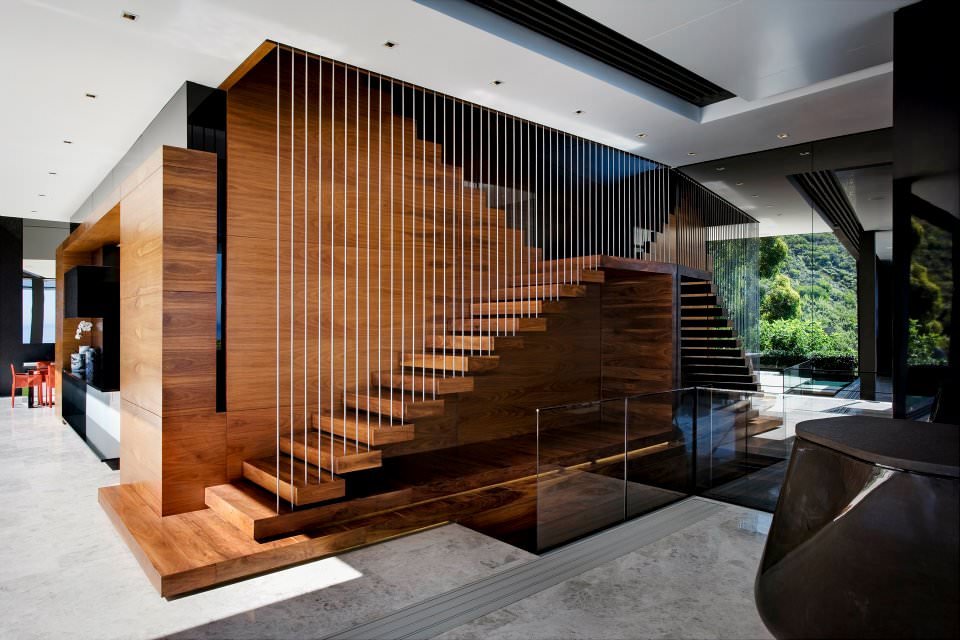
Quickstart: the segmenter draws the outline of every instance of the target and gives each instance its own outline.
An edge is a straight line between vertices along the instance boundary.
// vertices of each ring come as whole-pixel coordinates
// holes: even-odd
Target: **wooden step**
[[[523,286],[500,289],[491,294],[477,296],[477,300],[500,300],[504,301],[561,298],[571,298],[582,297],[586,295],[586,286],[574,284],[552,284],[536,286]]]
[[[732,325],[729,319],[722,317],[683,317],[681,320],[681,329],[694,328],[723,327],[731,327]]]
[[[284,500],[298,506],[342,498],[345,494],[345,482],[340,478],[330,478],[329,474],[325,474],[313,465],[306,465],[299,460],[291,458],[284,454],[280,454],[278,475],[277,462],[275,456],[243,461],[242,472],[245,478],[271,492],[276,493]],[[305,470],[310,482],[304,482]],[[291,464],[293,472],[291,481]]]
[[[332,438],[326,434],[314,432],[311,439],[307,433],[309,443],[305,446],[302,440],[304,434],[300,434],[300,439],[293,438],[292,444],[289,436],[280,437],[280,448],[282,452],[297,459],[319,466],[323,469],[340,474],[380,467],[382,463],[382,455],[380,450],[375,449],[367,450],[367,444],[359,448],[355,442],[348,442]]]
[[[528,286],[573,283],[603,283],[605,278],[604,272],[599,270],[585,269],[576,269],[565,272],[547,271],[535,271],[531,273],[522,273],[515,276],[512,283],[515,286]]]
[[[739,350],[735,350],[736,356],[714,355],[692,351],[688,354],[684,353],[682,357],[682,362],[683,366],[695,365],[696,366],[747,366],[748,361],[744,358]]]
[[[715,305],[686,305],[684,302],[681,306],[681,318],[684,319],[695,317],[727,317],[724,309]]]
[[[547,319],[543,317],[521,317],[519,318],[476,318],[472,319],[456,318],[447,323],[450,330],[462,333],[472,333],[470,332],[508,334],[520,332],[542,332],[547,330]]]
[[[444,415],[444,403],[443,399],[424,398],[420,395],[411,393],[403,394],[399,393],[387,394],[380,393],[379,395],[356,392],[348,390],[344,394],[344,401],[347,407],[361,413],[367,412],[400,420],[414,420],[420,418],[434,417]],[[371,416],[371,422],[376,422],[375,416]]]
[[[473,373],[485,372],[496,368],[499,364],[499,356],[494,355],[480,356],[460,356],[448,354],[425,353],[404,354],[401,364],[404,368],[417,369],[425,369],[431,371],[439,371]]]
[[[682,291],[681,299],[683,306],[707,305],[722,306],[718,296],[712,293],[689,293]]]
[[[541,300],[528,300],[524,301],[502,301],[473,303],[471,306],[471,312],[473,316],[510,316],[537,315],[541,314],[543,310],[543,306]]]
[[[709,281],[681,281],[681,291],[683,294],[692,293],[714,293],[712,283]]]
[[[468,351],[491,352],[495,350],[495,337],[491,336],[479,335],[474,336],[458,334],[450,334],[438,336],[426,336],[426,346],[435,350],[443,350],[454,353],[461,351],[465,352]]]
[[[681,343],[682,347],[725,348],[738,348],[741,346],[739,338],[722,338],[700,337],[688,337],[684,335],[681,339]]]
[[[703,328],[687,328],[681,327],[681,336],[684,338],[732,338],[736,337],[735,331],[729,327]]]
[[[414,440],[415,434],[415,427],[414,423],[385,420],[381,420],[379,416],[360,413],[347,412],[345,419],[341,412],[336,416],[320,416],[314,413],[312,417],[313,427],[323,432],[351,442],[355,441],[375,447]]]
[[[390,388],[397,392],[412,392],[421,393],[425,392],[429,395],[443,395],[472,392],[474,388],[474,378],[470,376],[455,376],[437,377],[407,372],[381,372],[371,374],[372,385],[381,389],[380,395],[389,395]]]
[[[778,428],[783,425],[783,420],[775,416],[758,416],[747,421],[747,435],[749,436],[761,434]]]
[[[728,382],[733,382],[756,383],[757,381],[753,374],[727,374],[708,372],[699,373],[694,371],[687,374],[688,378],[699,383],[710,383],[722,385]]]
[[[684,363],[683,369],[692,374],[700,373],[703,374],[715,373],[722,374],[735,374],[748,375],[752,373],[750,367],[742,364],[723,365],[713,364],[689,363]]]
[[[698,382],[697,386],[706,387],[714,387],[722,392],[722,390],[745,391],[759,391],[759,383],[751,383],[731,382],[729,383],[716,381],[711,383],[705,382]]]

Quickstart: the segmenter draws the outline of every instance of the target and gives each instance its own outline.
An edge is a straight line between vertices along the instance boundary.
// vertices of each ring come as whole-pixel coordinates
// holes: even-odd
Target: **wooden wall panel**
[[[162,146],[125,182],[120,206],[121,248],[121,395],[125,409],[121,417],[121,480],[137,484],[161,516],[203,508],[203,488],[226,478],[226,415],[216,413],[216,261],[217,189],[216,158],[214,154]]]

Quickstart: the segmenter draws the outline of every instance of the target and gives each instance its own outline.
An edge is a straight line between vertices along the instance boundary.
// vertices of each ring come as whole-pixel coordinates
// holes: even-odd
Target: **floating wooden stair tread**
[[[476,318],[472,319],[456,318],[448,322],[450,330],[465,333],[475,332],[507,334],[521,332],[542,332],[547,330],[547,319],[543,317],[521,317],[517,318]]]
[[[495,338],[492,336],[487,336],[479,335],[475,336],[456,334],[448,334],[450,335],[432,336],[426,336],[426,342],[427,346],[435,350],[460,351],[473,351],[492,352],[495,348]]]
[[[371,374],[372,385],[381,387],[380,396],[389,395],[392,388],[396,392],[425,392],[430,395],[442,395],[473,392],[474,388],[474,379],[470,376],[456,376],[438,377],[406,372],[383,372]]]
[[[331,479],[328,473],[322,473],[315,465],[306,465],[299,460],[293,459],[286,455],[280,455],[279,474],[278,473],[276,457],[269,457],[244,461],[242,467],[243,477],[272,492],[277,492],[279,479],[279,497],[298,506],[342,498],[345,494],[345,483],[342,479],[335,477]],[[304,481],[305,473],[309,481]],[[293,471],[291,480],[291,463]]]
[[[402,360],[402,367],[414,369],[425,369],[433,371],[440,371],[474,373],[489,371],[495,369],[499,364],[499,356],[494,355],[480,356],[472,355],[468,356],[430,353],[423,353],[419,354],[406,354]]]
[[[415,424],[408,422],[398,422],[382,419],[376,415],[359,414],[348,412],[345,419],[343,415],[332,416],[319,416],[313,413],[313,426],[322,432],[327,433],[351,442],[355,441],[372,446],[379,446],[409,441],[415,438]]]
[[[471,307],[472,316],[485,316],[538,315],[543,312],[543,303],[539,300],[527,300],[525,301],[504,301],[473,303]]]
[[[524,300],[558,298],[570,298],[583,297],[586,293],[586,286],[575,284],[551,284],[539,286],[531,285],[500,289],[490,295],[478,296],[479,299],[490,300]]]
[[[412,420],[443,415],[444,411],[444,400],[440,399],[425,398],[412,393],[375,394],[346,391],[344,395],[344,401],[347,407],[355,410],[359,413],[367,412],[401,420]],[[375,416],[371,416],[372,423]]]
[[[315,465],[319,462],[319,467],[337,474],[343,474],[382,466],[382,452],[376,449],[367,450],[367,444],[358,447],[356,443],[332,439],[327,435],[314,432],[315,437],[311,439],[308,434],[309,444],[305,445],[301,440],[297,440],[295,436],[292,442],[289,436],[280,437],[280,448],[282,452],[297,459]]]
[[[552,284],[564,284],[571,283],[578,284],[582,282],[589,283],[604,283],[605,275],[603,271],[591,269],[567,269],[566,273],[562,271],[536,271],[516,275],[513,280],[513,286],[540,286]]]

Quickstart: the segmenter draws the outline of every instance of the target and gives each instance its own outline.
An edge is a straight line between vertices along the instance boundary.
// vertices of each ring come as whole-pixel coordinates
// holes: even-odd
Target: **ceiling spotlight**
[[[719,167],[715,167],[715,171],[719,171],[718,172],[726,170],[725,169],[725,167],[721,166]]]
[[[736,186],[743,186],[744,184],[744,182],[735,182]]]
[[[38,194],[39,197],[46,197],[46,194],[40,193],[42,194]]]
[[[580,115],[584,113],[585,112],[581,109],[578,109],[573,112],[577,115]]]
[[[869,197],[869,200],[873,201],[877,201],[884,200],[886,196],[880,195],[876,195]]]
[[[37,213],[37,210],[31,210],[31,213]]]
[[[68,140],[63,140],[63,143],[66,144],[72,144],[72,141]]]
[[[127,11],[123,11],[121,15],[123,19],[133,22],[137,20],[139,16],[133,12]]]
[[[760,197],[759,196],[759,194],[752,194],[751,197],[756,198]]]
[[[691,152],[687,152],[687,155],[690,156],[695,156],[698,154],[695,152],[689,151]]]
[[[383,43],[383,46],[389,48],[393,48],[397,46],[397,43],[392,41],[387,41]]]
[[[636,137],[640,138],[644,138],[648,135],[644,132],[642,132],[637,134],[636,133]]]
[[[782,132],[777,134],[777,138],[782,140],[783,139],[787,139],[789,136],[789,134],[785,132]]]
[[[802,151],[798,154],[801,156],[809,156],[811,152],[809,151]]]
[[[53,171],[49,171],[48,174],[49,175],[57,175],[57,172]]]
[[[503,84],[503,81],[499,80],[494,80],[490,83],[495,86],[499,86]]]
[[[89,98],[90,99],[96,99],[98,95],[91,93],[87,92],[89,93],[85,93],[85,97]]]

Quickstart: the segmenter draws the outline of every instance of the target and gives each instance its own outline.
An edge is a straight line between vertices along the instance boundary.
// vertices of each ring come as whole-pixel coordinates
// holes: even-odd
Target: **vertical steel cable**
[[[348,266],[348,235],[347,231],[348,217],[348,186],[347,182],[348,152],[348,124],[349,108],[348,99],[349,87],[348,68],[344,64],[344,96],[343,107],[344,111],[343,132],[343,251],[343,319],[342,368],[343,428],[342,426],[343,451],[346,455],[348,438],[347,431],[347,399],[348,395],[347,382],[347,310],[348,302],[347,298]],[[360,411],[358,406],[355,411]]]
[[[484,176],[484,181],[487,196],[484,200],[484,215],[486,219],[486,270],[485,287],[483,293],[484,297],[488,296],[492,286],[492,253],[491,230],[491,220],[492,218],[489,195],[492,184],[491,144],[489,139],[492,129],[490,122],[490,110],[486,111],[486,120],[485,137],[488,138],[486,147],[487,155],[486,172]],[[488,331],[493,323],[487,320]]]
[[[393,407],[394,397],[394,368],[393,359],[395,354],[394,347],[395,311],[395,221],[394,158],[394,100],[395,100],[393,79],[390,78],[390,212],[390,344],[389,352],[390,356],[389,362],[390,370],[390,406]]]
[[[318,202],[317,212],[318,224],[317,306],[317,418],[319,423],[323,413],[322,409],[323,397],[321,366],[323,366],[322,351],[323,318],[322,307],[323,282],[322,278],[323,244],[323,166],[322,140],[323,130],[322,124],[323,110],[323,71],[324,61],[321,56],[318,60],[318,103],[317,140],[318,180],[317,184]],[[318,483],[322,482],[322,466],[321,455],[323,443],[321,435],[322,431],[322,425],[317,434],[317,453]],[[333,465],[330,465],[332,479]]]
[[[378,405],[382,405],[382,331],[383,327],[382,320],[382,293],[383,289],[382,274],[383,259],[382,254],[383,236],[382,215],[383,211],[382,204],[383,194],[382,165],[383,145],[382,141],[383,119],[383,107],[382,103],[383,91],[383,80],[382,75],[378,75],[378,107],[377,111],[378,129],[378,145],[377,198],[378,202],[377,257],[377,377]],[[367,451],[370,447],[370,429],[368,421],[367,444]],[[378,412],[378,428],[382,426],[382,412]]]
[[[443,135],[443,149],[442,158],[444,170],[442,177],[442,208],[443,240],[441,258],[442,256],[442,298],[443,302],[442,319],[444,330],[440,332],[443,348],[443,358],[446,363],[447,344],[445,330],[447,319],[448,292],[447,287],[447,219],[448,215],[447,200],[447,184],[448,178],[446,170],[446,158],[447,144],[446,97],[441,100],[443,107],[442,127]],[[446,365],[443,371],[443,378],[447,377],[447,370]],[[436,319],[434,325],[434,339],[436,342]],[[434,398],[436,395],[436,384],[434,390]]]
[[[336,431],[335,420],[335,322],[336,308],[335,304],[336,282],[335,266],[336,260],[335,217],[336,217],[335,188],[336,181],[335,174],[336,149],[335,145],[336,99],[336,64],[331,61],[330,68],[331,72],[330,89],[331,93],[330,122],[330,208],[329,212],[330,220],[330,269],[329,273],[330,305],[329,315],[330,329],[328,346],[330,365],[329,375],[330,427],[329,432],[330,450],[331,482],[334,475],[333,471],[334,447]]]
[[[354,208],[354,318],[359,319],[360,281],[360,177],[359,165],[360,153],[360,125],[359,121],[360,107],[359,91],[360,83],[360,69],[355,67],[354,124],[354,148],[355,156],[354,191],[355,195]],[[359,396],[359,346],[360,342],[359,327],[359,322],[354,322],[354,390],[355,406],[360,407]],[[354,417],[355,434],[354,432],[355,453],[359,451],[359,425],[360,411],[356,411]],[[369,421],[370,408],[368,400],[365,404],[367,421]]]
[[[370,334],[370,300],[371,296],[370,283],[370,246],[371,242],[370,225],[370,179],[371,167],[370,163],[371,131],[370,119],[371,85],[370,73],[365,73],[367,82],[366,93],[366,164],[365,168],[366,180],[366,196],[365,200],[366,218],[366,290],[365,294],[366,304],[366,366],[365,370],[366,378],[366,393],[368,400],[368,408],[371,397],[370,382],[370,349],[371,345]],[[369,429],[370,421],[368,412],[366,425],[367,435],[367,440],[369,443]],[[379,400],[379,389],[377,410],[381,410]]]
[[[464,302],[466,290],[465,279],[466,271],[465,266],[466,260],[465,247],[466,235],[465,220],[466,208],[464,199],[465,193],[464,185],[466,173],[464,146],[466,122],[464,116],[464,104],[461,100],[460,105],[460,122],[459,120],[461,169],[460,184],[460,273],[459,314],[460,318],[464,318]],[[460,333],[451,332],[451,336],[456,334],[463,345],[463,339]],[[461,372],[461,376],[465,376],[465,372]]]
[[[463,322],[469,323],[471,344],[473,340],[472,304],[475,299],[475,293],[476,263],[474,257],[478,250],[478,244],[476,240],[476,223],[474,217],[474,202],[476,198],[476,186],[472,186],[471,190],[470,207],[470,233],[471,237],[470,248],[470,300],[465,306],[469,313],[464,315]],[[482,159],[482,135],[480,144],[477,146],[474,125],[474,115],[475,109],[471,104],[470,115],[471,167],[471,185],[478,185],[476,166],[477,152],[479,151]],[[482,249],[482,233],[480,239],[480,246]]]
[[[511,164],[511,224],[510,228],[511,250],[511,267],[509,275],[505,279],[504,287],[510,287],[512,301],[516,307],[517,299],[516,290],[512,284],[517,272],[517,237],[516,233],[518,206],[518,196],[516,168],[516,128],[517,122],[516,118],[511,118]],[[528,305],[522,305],[518,317],[523,317],[524,308]],[[515,335],[517,324],[516,320],[510,333]]]
[[[427,307],[426,282],[427,263],[426,258],[426,234],[424,234],[424,245],[421,251],[421,297],[420,301],[421,321],[421,341],[420,348],[421,358],[425,358],[426,350]],[[422,150],[421,167],[421,199],[424,228],[427,218],[426,188],[426,139],[419,139],[419,144]],[[421,91],[423,126],[423,133],[425,138],[427,130],[426,109],[426,91]],[[421,371],[421,396],[425,401],[426,395],[426,361],[424,361]]]
[[[495,300],[494,304],[496,329],[496,337],[500,336],[500,304],[498,292],[499,288],[500,270],[500,238],[502,234],[500,226],[501,207],[500,196],[501,183],[500,176],[500,113],[496,111],[494,115],[495,121],[495,163],[496,168],[492,184],[495,188],[495,200],[496,222],[495,231],[496,235],[495,242],[495,271],[493,291],[493,296],[488,291],[487,300]]]
[[[304,271],[303,322],[303,416],[304,444],[304,484],[309,484],[309,447],[307,427],[308,413],[308,374],[307,369],[308,355],[307,351],[308,313],[308,247],[309,225],[308,215],[309,203],[309,161],[308,156],[309,144],[308,140],[309,130],[309,55],[304,51],[304,246],[303,267]],[[291,440],[291,458],[294,451],[293,443]]]
[[[405,113],[406,97],[405,87],[401,82],[401,173],[400,177],[401,185],[401,266],[401,330],[400,334],[401,350],[401,367],[405,366],[406,360],[406,335],[405,331],[406,325],[406,273],[407,269],[406,256],[406,175],[406,154],[405,150],[406,132],[406,117]],[[406,378],[405,369],[401,369],[401,413],[400,417],[401,421],[405,421],[405,394]]]
[[[436,187],[437,165],[436,151],[438,146],[436,133],[437,117],[436,93],[432,91],[433,103],[432,107],[433,123],[433,155],[432,178],[433,182],[432,189],[432,213],[433,217],[432,234],[432,262],[431,267],[432,285],[431,318],[431,338],[434,348],[436,343],[436,303],[437,299],[436,290],[437,269],[436,254],[436,232],[437,228],[436,219],[436,199],[437,191]],[[430,360],[435,364],[432,368],[432,393],[435,398],[436,381],[435,350]],[[445,350],[443,356],[444,367],[446,367]]]
[[[280,61],[282,49],[278,47],[276,51],[277,60],[275,77],[276,81],[276,109],[275,113],[276,135],[276,183],[275,187],[276,199],[275,234],[275,377],[276,431],[275,440],[276,472],[276,503],[275,510],[279,514],[280,486],[280,352]]]
[[[290,443],[292,448],[294,437],[294,328],[295,304],[294,298],[295,238],[294,234],[295,220],[295,162],[294,158],[295,146],[295,51],[291,48],[290,71],[290,214],[289,224],[290,230],[290,242],[289,246],[290,262],[289,284],[290,288],[289,359],[289,419]],[[294,506],[293,494],[294,474],[294,456],[290,454],[289,459],[290,472],[289,477],[291,489],[290,494],[290,507]]]

